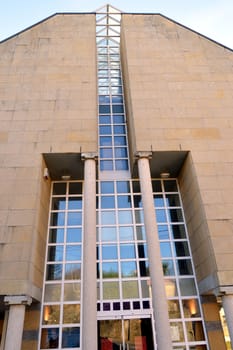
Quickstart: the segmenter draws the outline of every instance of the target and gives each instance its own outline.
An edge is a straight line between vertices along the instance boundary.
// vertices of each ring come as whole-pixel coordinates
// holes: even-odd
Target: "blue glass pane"
[[[124,122],[124,115],[123,114],[121,115],[114,115],[113,118],[113,123],[116,124],[124,124],[125,120]]]
[[[48,249],[48,256],[47,260],[50,261],[62,261],[63,259],[63,246],[50,246]]]
[[[170,243],[168,242],[161,242],[160,245],[161,256],[164,257],[170,257],[172,256]]]
[[[99,113],[102,114],[109,114],[110,112],[110,105],[99,105]]]
[[[115,197],[113,196],[103,196],[100,198],[101,204],[101,208],[106,209],[115,208]]]
[[[135,253],[135,248],[133,244],[129,245],[131,244],[121,244],[120,247],[120,258],[123,259],[128,259],[132,258],[132,259],[136,258]]]
[[[115,151],[115,157],[118,158],[127,158],[128,154],[127,153],[127,148],[125,147],[116,147],[114,153]]]
[[[115,211],[102,211],[101,214],[101,224],[106,225],[111,224],[115,224],[116,222],[116,216]]]
[[[67,245],[66,248],[66,259],[67,261],[76,260],[81,260],[81,245]]]
[[[100,158],[108,158],[112,159],[113,157],[113,153],[112,148],[101,148],[100,151]]]
[[[99,98],[99,103],[102,104],[110,104],[110,96],[108,95],[100,95]]]
[[[130,193],[130,186],[129,181],[117,181],[117,193]]]
[[[54,226],[64,226],[65,220],[65,213],[63,212],[59,212],[55,213],[52,213],[51,216],[51,224],[49,225]]]
[[[131,198],[130,196],[126,196],[120,195],[122,196],[117,196],[117,202],[118,208],[131,208],[132,206],[131,202]]]
[[[129,211],[122,210],[118,212],[118,218],[119,224],[131,224],[133,222],[132,213],[133,212]]]
[[[80,345],[80,328],[78,327],[67,327],[62,329],[62,348],[78,348]]]
[[[123,125],[116,125],[112,128],[114,129],[114,134],[125,134],[126,133],[125,126]]]
[[[102,195],[104,193],[114,193],[114,182],[112,181],[102,181],[100,185],[101,187],[101,191]]]
[[[102,124],[110,124],[111,122],[111,116],[109,115],[100,115],[99,118],[99,123]]]
[[[116,170],[128,170],[128,161],[126,160],[116,160]]]
[[[120,241],[126,241],[133,240],[134,238],[134,234],[133,227],[131,226],[119,226],[119,235]]]
[[[115,245],[103,245],[102,248],[102,259],[105,260],[117,259],[118,254],[117,253],[117,246]]]
[[[160,195],[154,195],[154,203],[155,207],[164,207],[164,202],[162,194]]]
[[[63,243],[64,241],[64,229],[62,228],[57,228],[53,229],[50,229],[49,232],[49,243]]]
[[[82,240],[82,229],[80,228],[67,228],[67,234],[66,241],[69,243],[81,242]]]
[[[101,237],[102,241],[116,241],[117,239],[116,227],[102,227],[101,230]]]
[[[126,145],[126,137],[124,136],[115,136],[114,138],[114,142],[115,146],[122,146]]]
[[[71,210],[82,209],[82,197],[70,197],[68,201],[68,210]]]
[[[80,212],[68,212],[67,219],[67,223],[69,226],[80,225],[82,224],[82,213]]]
[[[120,86],[112,86],[111,89],[112,94],[122,94],[122,87]]]
[[[103,278],[118,278],[118,263],[116,262],[108,262],[106,263],[102,263],[102,268]]]
[[[106,160],[102,161],[101,159],[100,164],[100,170],[105,171],[103,170],[110,171],[108,170],[113,170],[113,162],[109,160],[110,161]]]
[[[112,133],[111,126],[107,126],[107,125],[105,126],[99,126],[99,133],[100,135],[104,135],[111,134]]]
[[[174,265],[172,260],[162,260],[163,274],[166,276],[174,276],[175,273],[174,269]]]
[[[121,273],[122,277],[136,277],[137,275],[137,270],[136,263],[135,261],[131,261],[129,262],[121,262]]]
[[[167,225],[158,225],[158,229],[159,239],[162,240],[167,239],[169,238],[169,234],[168,227]]]
[[[124,109],[123,104],[118,104],[120,105],[112,105],[113,114],[114,113],[124,113]]]
[[[112,103],[117,104],[123,104],[123,96],[121,95],[115,95],[117,96],[112,96]]]
[[[122,81],[121,83],[121,78],[120,77],[118,78],[114,78],[116,77],[110,79],[111,83],[112,86],[116,85],[118,85],[116,86],[121,85]]]
[[[161,209],[162,210],[158,209],[156,211],[156,216],[157,222],[165,222],[167,221],[166,216],[165,210]]]
[[[112,137],[110,136],[100,136],[100,146],[111,146],[112,144]]]

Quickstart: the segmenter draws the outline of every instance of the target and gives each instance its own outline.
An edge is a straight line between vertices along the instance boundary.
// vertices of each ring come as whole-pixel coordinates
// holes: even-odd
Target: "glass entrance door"
[[[152,331],[151,318],[129,318],[125,317],[121,319],[107,320],[98,320],[98,350],[154,350],[153,334]]]

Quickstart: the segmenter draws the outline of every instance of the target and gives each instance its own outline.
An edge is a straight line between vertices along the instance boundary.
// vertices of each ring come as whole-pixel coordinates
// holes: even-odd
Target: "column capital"
[[[89,160],[87,159],[92,159],[96,161],[98,158],[98,154],[95,152],[85,152],[87,153],[82,153],[81,156],[82,161]]]
[[[7,305],[31,305],[32,301],[32,298],[30,296],[24,295],[6,295],[4,298],[4,303]]]
[[[135,157],[137,160],[143,158],[151,159],[152,157],[152,152],[150,151],[139,151],[135,153]]]

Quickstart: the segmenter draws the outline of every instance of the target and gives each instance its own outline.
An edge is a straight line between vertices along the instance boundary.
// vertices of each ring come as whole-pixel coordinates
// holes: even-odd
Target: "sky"
[[[233,49],[233,0],[113,0],[108,2],[123,12],[160,13],[200,33],[232,49]],[[106,4],[105,0],[0,0],[0,41],[5,39],[55,13],[64,12],[92,12]]]

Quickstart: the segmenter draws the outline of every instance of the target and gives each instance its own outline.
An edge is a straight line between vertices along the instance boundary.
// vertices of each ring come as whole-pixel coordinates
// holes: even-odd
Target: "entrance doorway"
[[[154,345],[151,318],[132,318],[125,316],[120,319],[98,320],[98,350],[154,350]]]

